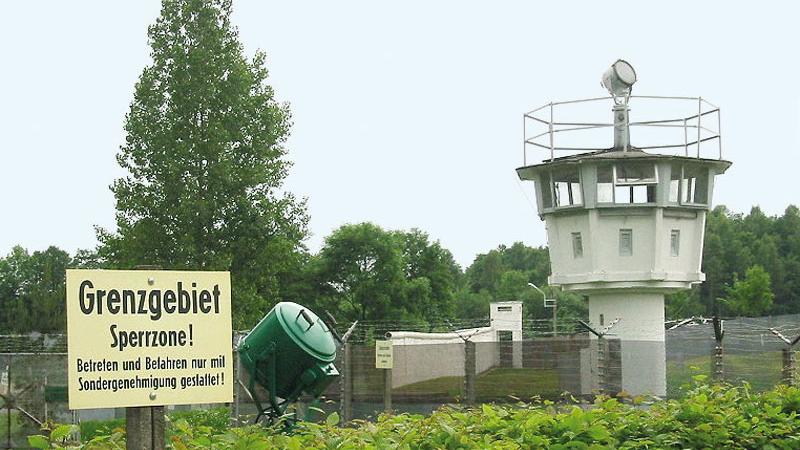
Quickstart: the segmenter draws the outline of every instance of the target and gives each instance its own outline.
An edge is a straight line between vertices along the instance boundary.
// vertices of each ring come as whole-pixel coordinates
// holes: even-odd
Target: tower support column
[[[638,292],[632,287],[621,292],[589,294],[589,320],[601,329],[616,319],[620,319],[607,335],[607,339],[619,339],[619,355],[606,355],[606,366],[617,360],[621,367],[607,367],[607,371],[618,371],[621,375],[621,389],[633,395],[646,394],[661,396],[666,396],[666,363],[664,317],[664,293]]]

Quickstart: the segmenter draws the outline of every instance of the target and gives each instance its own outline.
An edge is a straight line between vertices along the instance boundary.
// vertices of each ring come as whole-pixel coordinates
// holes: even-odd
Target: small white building
[[[522,367],[522,302],[518,301],[490,303],[490,324],[486,327],[463,329],[445,333],[434,333],[399,331],[387,332],[387,339],[392,340],[394,356],[394,366],[392,372],[392,385],[396,387],[446,376],[465,376],[464,347],[464,340],[468,339],[476,344],[476,362],[478,374],[501,364],[502,346],[511,344],[511,357],[513,367]]]

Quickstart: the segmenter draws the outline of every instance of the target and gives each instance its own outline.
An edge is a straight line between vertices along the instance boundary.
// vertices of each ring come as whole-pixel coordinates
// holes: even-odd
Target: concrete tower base
[[[611,360],[621,361],[621,389],[633,395],[646,394],[661,396],[666,396],[666,365],[664,315],[664,293],[646,293],[627,290],[623,292],[590,294],[588,303],[589,307],[589,316],[591,323],[601,329],[619,317],[619,322],[611,329],[607,338],[620,340],[620,354]]]

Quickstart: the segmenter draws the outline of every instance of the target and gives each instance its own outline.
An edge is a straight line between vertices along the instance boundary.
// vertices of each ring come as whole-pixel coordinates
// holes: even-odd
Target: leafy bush
[[[80,426],[80,431],[82,439],[87,441],[97,436],[108,435],[112,434],[115,429],[124,429],[125,425],[125,418],[116,418],[118,419],[100,420],[89,420],[81,421]]]
[[[173,411],[168,416],[170,422],[177,422],[183,420],[191,427],[198,427],[202,426],[209,427],[213,433],[218,434],[224,433],[229,427],[230,423],[230,409],[223,407],[218,408],[206,409],[201,410]]]
[[[681,449],[691,448],[728,449],[800,449],[800,389],[782,386],[768,392],[754,393],[747,384],[738,387],[724,385],[695,387],[681,400],[659,401],[649,405],[633,404],[610,398],[598,398],[593,405],[558,405],[548,401],[535,405],[500,406],[486,404],[473,409],[443,408],[428,416],[402,414],[381,416],[376,422],[356,421],[350,426],[338,427],[338,417],[334,412],[323,424],[301,423],[290,433],[283,432],[280,424],[271,428],[252,426],[218,430],[206,424],[192,426],[186,418],[173,421],[169,445],[176,449],[388,449],[508,449],[531,448],[554,449]],[[124,434],[95,438],[82,446],[88,449],[124,446]]]

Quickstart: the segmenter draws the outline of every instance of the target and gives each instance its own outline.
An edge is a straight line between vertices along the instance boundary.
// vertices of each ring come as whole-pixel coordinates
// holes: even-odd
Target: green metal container
[[[303,392],[318,397],[339,374],[332,362],[336,359],[336,344],[332,333],[327,324],[309,309],[293,302],[283,302],[276,305],[251,331],[244,339],[238,349],[242,364],[249,373],[252,380],[269,390],[270,394],[292,402]]]

